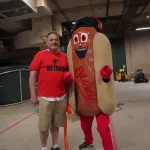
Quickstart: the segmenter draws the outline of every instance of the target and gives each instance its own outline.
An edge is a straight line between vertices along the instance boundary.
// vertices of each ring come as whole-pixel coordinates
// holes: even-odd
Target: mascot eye
[[[79,39],[77,33],[76,36],[75,34],[73,38],[74,40],[74,44],[75,44],[79,43]]]
[[[86,33],[81,33],[81,42],[87,42],[88,38],[88,34]]]

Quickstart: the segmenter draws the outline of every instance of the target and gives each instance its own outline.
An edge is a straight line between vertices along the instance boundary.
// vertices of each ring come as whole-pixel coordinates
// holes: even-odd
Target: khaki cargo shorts
[[[42,98],[38,98],[39,102],[38,106],[39,112],[38,125],[38,129],[41,131],[46,131],[53,127],[63,127],[65,123],[66,115],[67,100],[66,96],[63,100],[59,101],[51,101],[53,102],[46,100],[45,100]]]

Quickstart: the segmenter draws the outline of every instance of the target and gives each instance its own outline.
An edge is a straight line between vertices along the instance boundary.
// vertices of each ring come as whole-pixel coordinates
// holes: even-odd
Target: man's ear
[[[49,45],[47,44],[48,42],[48,38],[46,38],[45,42],[45,46]]]

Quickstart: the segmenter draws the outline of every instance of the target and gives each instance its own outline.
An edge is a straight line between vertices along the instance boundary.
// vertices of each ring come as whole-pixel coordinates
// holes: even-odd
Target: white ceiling
[[[54,3],[56,3],[60,8],[63,12],[66,17],[67,17],[69,21],[73,21],[79,18],[79,17],[86,16],[94,16],[99,18],[102,17],[106,17],[107,6],[108,0],[71,0],[54,0],[54,2],[52,2],[52,7],[53,15],[60,20],[60,21],[65,22],[66,20],[60,11]],[[113,16],[117,16],[121,15],[121,13],[123,9],[125,1],[126,0],[109,0],[109,8],[108,15],[109,17]],[[147,12],[148,13],[150,14],[150,3],[145,9],[143,13]],[[142,6],[141,8],[143,8]],[[139,9],[140,11],[140,8]],[[137,12],[138,14],[138,11]]]
[[[67,23],[75,21],[79,18],[85,16],[93,16],[97,17],[101,21],[102,21],[104,27],[105,33],[109,32],[109,35],[112,36],[116,35],[118,31],[119,32],[118,37],[121,33],[123,37],[127,32],[132,30],[139,26],[143,26],[146,24],[150,23],[149,19],[146,18],[146,16],[150,15],[150,0],[51,0],[52,11],[54,16],[64,24],[65,24],[66,21],[66,26],[68,27]],[[69,29],[70,31],[70,26]]]
[[[107,0],[77,0],[69,2],[71,1],[69,0],[55,0],[55,1],[70,21],[76,20],[78,18],[84,16],[91,16],[100,17],[104,17],[106,16],[107,4]],[[109,16],[113,16],[120,15],[123,8],[123,1],[125,0],[110,0],[109,9]],[[59,10],[53,2],[52,5],[53,15],[59,19],[59,20],[63,22],[67,20],[64,18]]]
[[[75,21],[79,18],[83,16],[94,16],[98,18],[102,21],[104,25],[104,29],[109,30],[111,29],[114,33],[114,31],[118,25],[118,24],[122,23],[123,28],[119,30],[125,30],[129,25],[131,29],[133,25],[134,24],[143,24],[147,23],[149,19],[146,18],[147,15],[150,15],[150,4],[146,7],[140,16],[137,16],[137,13],[140,13],[144,6],[138,6],[136,5],[141,3],[139,2],[145,2],[142,4],[147,4],[148,0],[41,0],[39,1],[49,2],[52,10],[52,15],[62,22],[70,22]],[[21,8],[18,9],[18,13],[13,11],[15,11],[14,7],[13,10],[10,7],[8,11],[6,7],[4,12],[0,10],[0,28],[9,32],[14,33],[19,32],[26,29],[23,26],[17,22],[26,19],[30,19],[33,17],[40,17],[46,15],[51,15],[48,13],[46,14],[43,9],[42,10],[40,6],[38,9],[38,13],[32,12],[25,13],[23,12],[29,10],[29,9],[25,4],[24,6],[20,6]],[[126,18],[129,17],[130,19],[127,23],[127,19],[122,22],[121,21],[123,17],[123,15],[122,11],[125,6],[126,3],[125,14],[127,11],[129,12]],[[128,10],[127,4],[132,1],[138,4],[130,6]],[[7,0],[0,0],[0,7],[2,3],[6,2]],[[8,2],[12,3],[12,1],[23,1],[21,0],[8,0]],[[26,7],[26,10],[25,10],[22,7]],[[11,15],[13,12],[14,16]],[[10,16],[5,16],[8,14]],[[7,7],[8,5],[4,6]],[[125,25],[128,24],[128,26]],[[114,19],[117,18],[116,20]]]

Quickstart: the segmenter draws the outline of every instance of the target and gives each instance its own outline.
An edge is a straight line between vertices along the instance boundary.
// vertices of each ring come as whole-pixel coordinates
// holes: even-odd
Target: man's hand
[[[106,65],[103,67],[102,68],[100,71],[100,75],[101,75],[103,79],[109,79],[113,71],[108,65]]]
[[[39,103],[39,102],[36,96],[31,96],[30,101],[31,105],[32,103],[33,105],[34,106]]]

